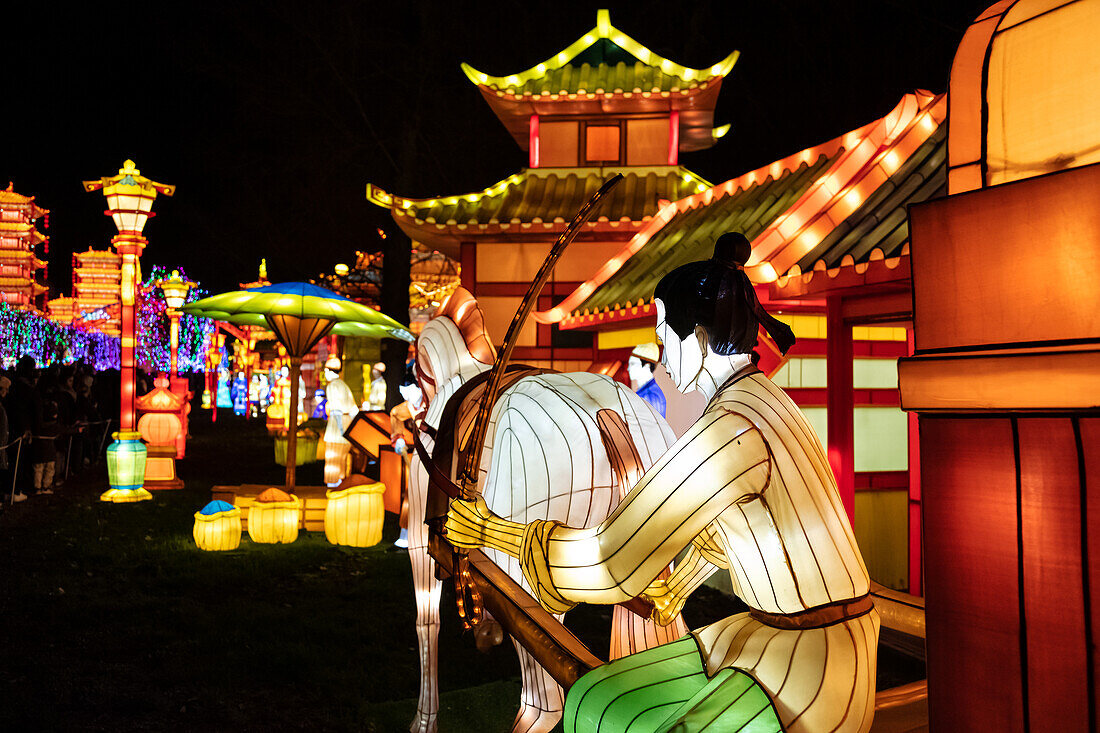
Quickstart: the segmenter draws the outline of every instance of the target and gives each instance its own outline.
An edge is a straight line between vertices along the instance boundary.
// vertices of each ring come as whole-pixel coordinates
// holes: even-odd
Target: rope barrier
[[[30,443],[35,439],[42,440],[53,440],[60,436],[24,435],[16,438],[6,445],[0,446],[0,450],[5,450],[16,445],[16,455],[11,471],[11,483],[8,500],[9,505],[14,504],[14,499],[16,492],[16,483],[18,479],[23,441]],[[106,439],[110,432],[111,419],[74,423],[74,427],[107,426],[99,442],[99,450],[96,455],[102,454]],[[70,463],[72,448],[72,441],[76,434],[69,434],[69,444],[66,453],[64,474],[66,479],[70,474]]]

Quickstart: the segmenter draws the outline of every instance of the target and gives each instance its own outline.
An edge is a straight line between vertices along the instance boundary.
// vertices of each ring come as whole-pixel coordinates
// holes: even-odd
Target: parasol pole
[[[290,368],[289,374],[290,384],[290,402],[288,410],[289,425],[287,436],[286,473],[286,485],[288,493],[293,493],[296,477],[296,455],[297,433],[298,403],[298,383],[302,356],[289,356]]]

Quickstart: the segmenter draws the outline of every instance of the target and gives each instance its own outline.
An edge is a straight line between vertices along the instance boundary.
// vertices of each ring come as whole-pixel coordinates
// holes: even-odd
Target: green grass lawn
[[[192,540],[193,513],[209,502],[212,484],[282,483],[283,469],[274,463],[271,440],[259,421],[247,421],[222,412],[213,426],[202,411],[193,423],[187,458],[177,465],[187,489],[155,493],[153,500],[127,506],[97,501],[106,484],[105,465],[94,466],[49,497],[37,497],[5,510],[0,527],[0,731],[260,730],[405,731],[415,710],[419,674],[408,554],[386,551],[398,531],[395,518],[388,514],[382,545],[360,550],[329,545],[322,533],[305,532],[291,545],[254,545],[245,533],[237,552],[201,553]],[[471,634],[462,634],[449,585],[445,585],[440,640],[441,732],[508,730],[519,703],[518,663],[509,641],[485,654],[476,651]],[[580,606],[566,622],[599,657],[606,657],[611,608]],[[691,628],[740,610],[736,602],[702,587],[684,612]],[[321,484],[320,463],[299,468],[300,485]]]
[[[107,479],[102,465],[73,480],[51,497],[37,497],[7,509],[0,521],[0,730],[334,730],[391,731],[405,729],[414,711],[419,678],[408,554],[385,551],[397,533],[396,520],[388,514],[383,544],[367,550],[332,546],[321,533],[303,533],[293,545],[258,545],[245,536],[238,551],[213,554],[196,550],[191,534],[194,513],[208,501],[214,483],[281,482],[282,468],[273,463],[271,441],[260,425],[223,414],[216,425],[196,421],[187,457],[177,468],[188,485],[184,491],[155,493],[154,501],[116,506],[97,501]],[[508,727],[518,704],[518,667],[510,644],[479,654],[469,634],[463,635],[446,596],[441,638],[442,730],[500,730]],[[314,463],[299,470],[300,483],[320,483],[320,467]]]

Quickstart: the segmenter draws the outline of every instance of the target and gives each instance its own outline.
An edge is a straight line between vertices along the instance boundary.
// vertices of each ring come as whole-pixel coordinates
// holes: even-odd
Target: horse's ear
[[[477,361],[490,366],[496,361],[496,351],[490,340],[485,327],[483,313],[475,297],[465,288],[458,286],[440,307],[434,317],[447,317],[457,326],[472,357]]]

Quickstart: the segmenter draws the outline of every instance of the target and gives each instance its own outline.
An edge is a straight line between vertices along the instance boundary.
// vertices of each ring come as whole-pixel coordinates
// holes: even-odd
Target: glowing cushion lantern
[[[340,490],[330,490],[326,492],[327,502],[325,512],[325,535],[331,544],[359,547],[369,547],[381,542],[384,513],[383,500],[384,484],[376,483],[353,486]]]
[[[249,508],[247,530],[251,539],[258,543],[293,543],[298,537],[301,512],[301,502],[297,497],[275,488],[269,488],[259,494]]]
[[[242,533],[240,509],[226,502],[216,500],[210,502],[201,510],[195,514],[195,522],[193,532],[198,549],[209,551],[223,551],[236,549],[239,545]]]

